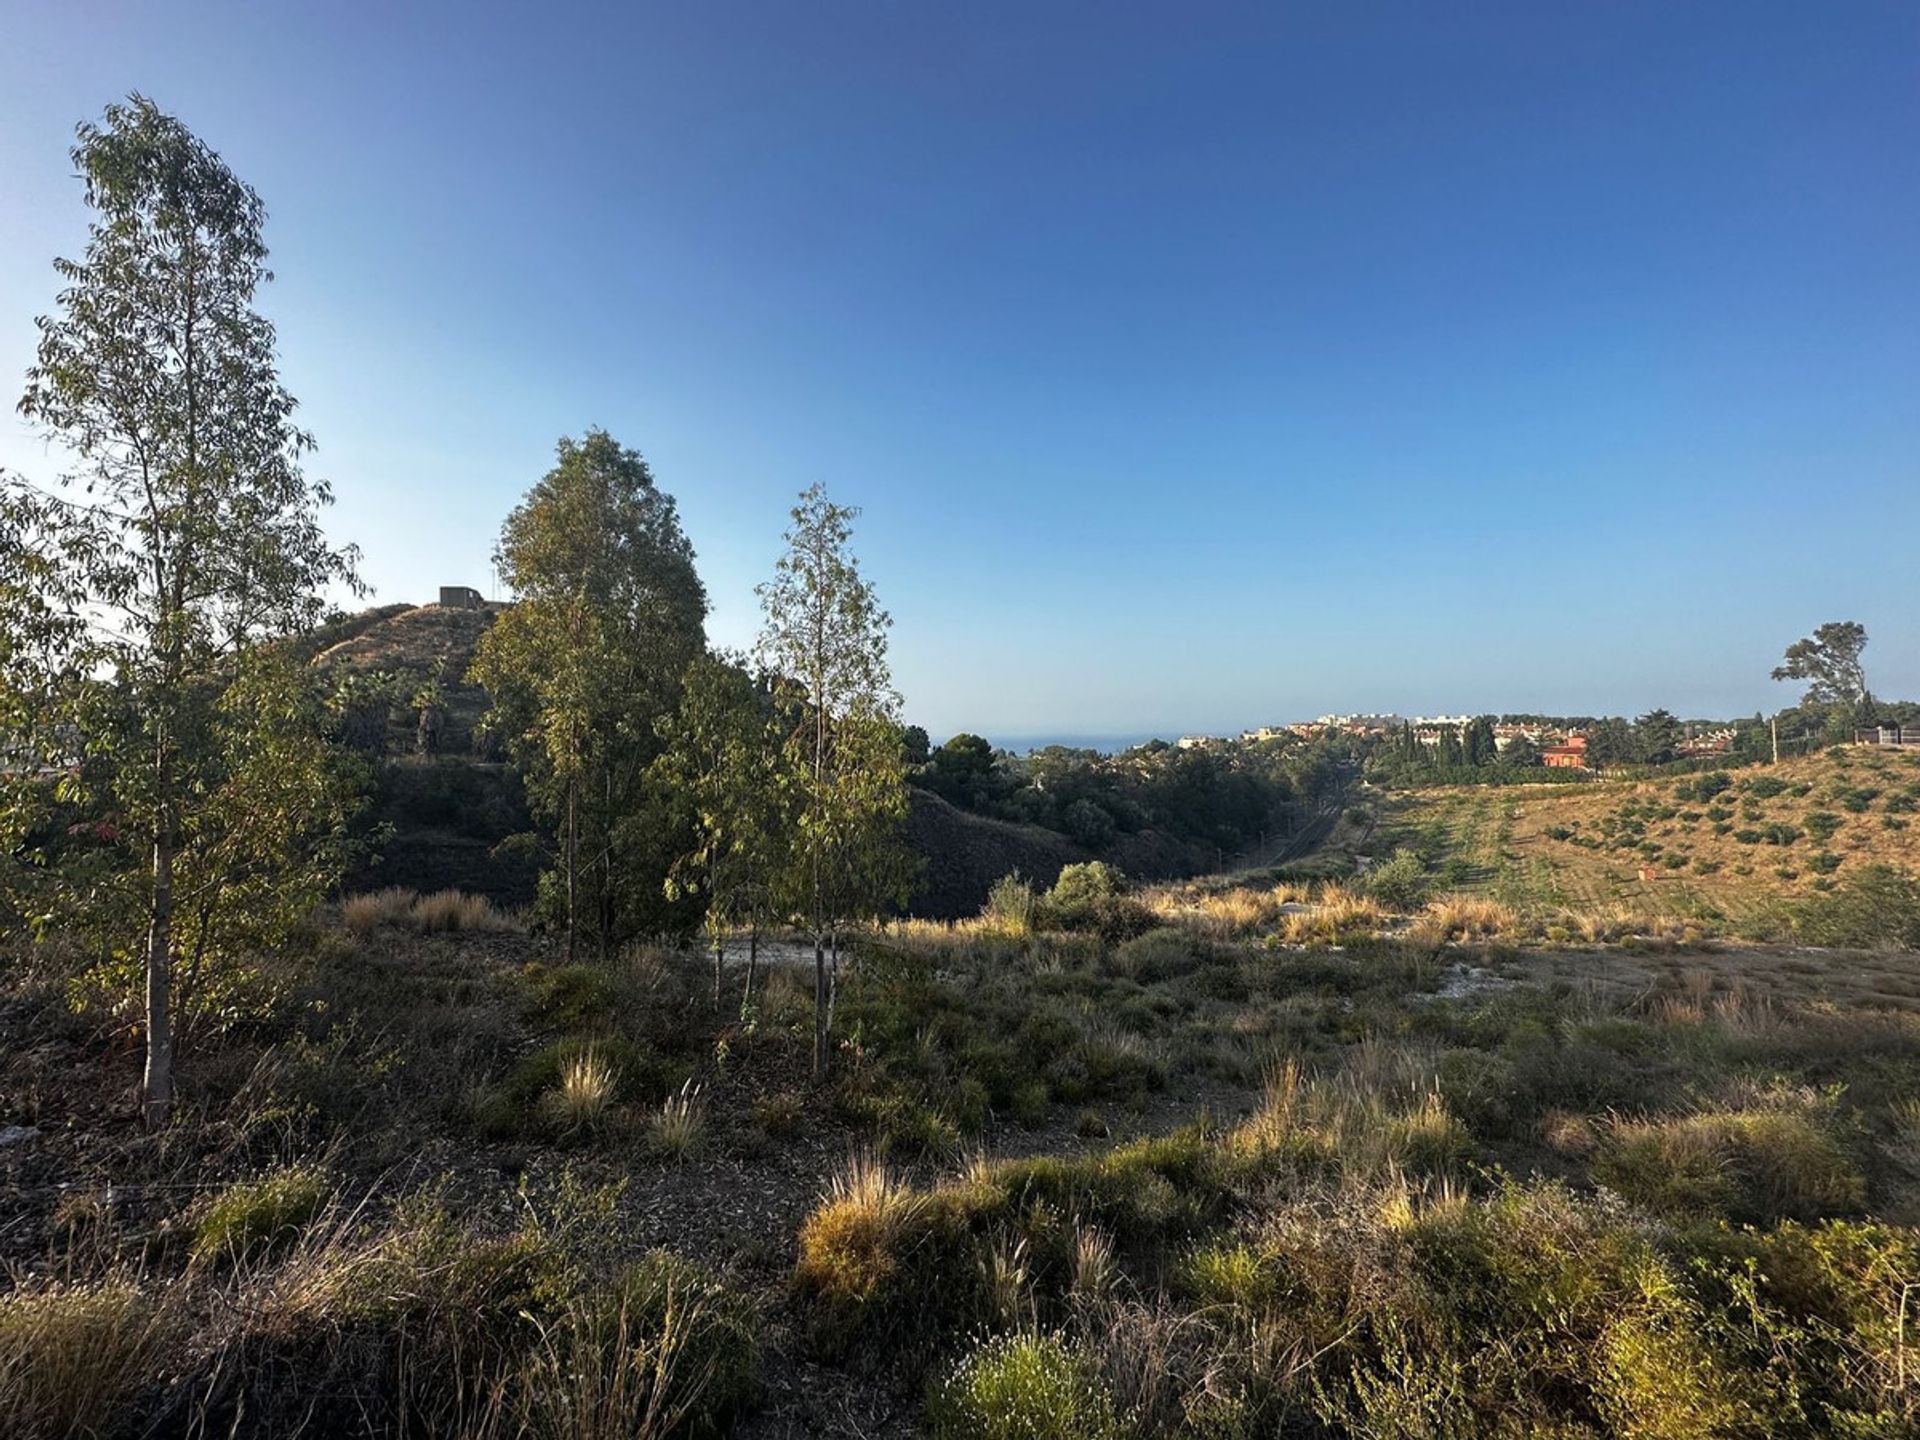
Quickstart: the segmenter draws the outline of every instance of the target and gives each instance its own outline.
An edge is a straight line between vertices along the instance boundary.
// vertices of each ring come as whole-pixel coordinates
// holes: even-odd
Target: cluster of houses
[[[1430,750],[1438,748],[1447,731],[1459,735],[1477,717],[1462,715],[1407,717],[1390,714],[1323,715],[1314,720],[1243,730],[1238,739],[1243,743],[1254,743],[1292,736],[1315,738],[1331,734],[1362,736],[1399,733],[1409,727],[1417,743]],[[1539,723],[1502,723],[1492,726],[1497,751],[1503,752],[1522,740],[1538,749],[1542,764],[1553,768],[1590,769],[1589,736],[1581,731]],[[1689,758],[1722,754],[1731,749],[1736,731],[1730,726],[1690,733],[1677,746],[1678,753]],[[1228,744],[1224,736],[1188,735],[1176,742],[1184,749]]]

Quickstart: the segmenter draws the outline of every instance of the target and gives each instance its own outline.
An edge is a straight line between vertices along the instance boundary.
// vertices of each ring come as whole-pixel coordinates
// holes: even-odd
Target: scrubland
[[[649,947],[566,966],[555,944],[469,896],[368,895],[327,910],[223,1013],[197,1016],[183,1062],[185,1114],[154,1136],[133,1125],[127,1015],[85,1004],[74,955],[52,941],[7,959],[0,1001],[0,1123],[36,1131],[0,1148],[0,1434],[1230,1436],[1889,1436],[1915,1433],[1920,1403],[1911,1338],[1920,1241],[1920,961],[1901,947],[1813,948],[1791,932],[1860,910],[1845,883],[1784,915],[1782,944],[1734,943],[1698,917],[1445,889],[1444,860],[1348,883],[1207,883],[1130,893],[1083,874],[1046,896],[1009,881],[977,922],[892,924],[856,939],[838,976],[833,1078],[809,1084],[811,974],[776,964],[745,998],[736,966],[716,999],[708,960]]]

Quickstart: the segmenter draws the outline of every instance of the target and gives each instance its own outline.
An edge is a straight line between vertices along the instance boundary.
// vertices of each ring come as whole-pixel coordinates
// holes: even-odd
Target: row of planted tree
[[[274,329],[254,306],[267,270],[260,197],[178,121],[138,95],[80,130],[72,153],[93,215],[83,258],[54,262],[63,283],[18,408],[73,460],[57,478],[0,473],[0,919],[35,939],[81,946],[144,1027],[143,1117],[157,1125],[171,1113],[176,1032],[231,994],[251,957],[281,942],[335,886],[351,858],[365,764],[329,738],[328,698],[293,639],[321,621],[337,586],[360,592],[354,549],[333,546],[318,523],[330,492],[301,467],[311,442],[277,373]],[[816,939],[816,1065],[826,1063],[832,954],[841,926],[899,896],[908,875],[897,823],[905,811],[904,761],[886,659],[887,620],[850,552],[851,512],[814,487],[800,498],[776,573],[760,590],[766,625],[753,663],[707,650],[707,597],[674,507],[638,454],[595,431],[560,444],[558,462],[505,522],[498,560],[520,599],[487,630],[474,670],[495,701],[488,722],[522,771],[550,853],[541,901],[572,953],[583,940],[603,951],[659,925],[662,904],[702,909],[712,932],[774,918],[801,922]]]

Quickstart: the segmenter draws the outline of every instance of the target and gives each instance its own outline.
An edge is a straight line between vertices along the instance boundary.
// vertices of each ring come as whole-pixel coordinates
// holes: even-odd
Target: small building
[[[439,598],[438,603],[441,607],[474,610],[483,608],[485,604],[484,597],[475,589],[465,586],[442,586],[439,590]]]
[[[1567,735],[1562,743],[1544,748],[1541,753],[1542,765],[1553,768],[1585,769],[1588,765],[1587,748],[1587,736],[1580,734]]]

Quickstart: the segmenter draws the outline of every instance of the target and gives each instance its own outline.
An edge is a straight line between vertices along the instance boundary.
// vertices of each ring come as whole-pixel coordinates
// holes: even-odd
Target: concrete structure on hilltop
[[[439,590],[438,604],[442,607],[449,608],[476,610],[484,608],[487,602],[480,592],[468,586],[442,586]]]

